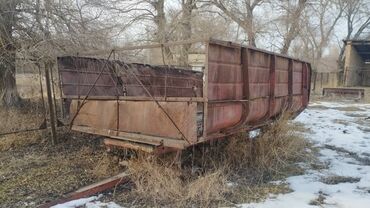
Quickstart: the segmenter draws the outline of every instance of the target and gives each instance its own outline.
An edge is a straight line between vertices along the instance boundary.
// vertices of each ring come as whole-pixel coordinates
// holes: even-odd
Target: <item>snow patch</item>
[[[100,196],[95,196],[87,198],[83,198],[76,200],[71,201],[61,204],[56,205],[51,207],[52,208],[75,208],[84,206],[86,208],[124,208],[113,202],[109,202],[107,203],[99,201],[98,200],[104,195],[98,195]]]
[[[369,132],[364,131],[366,123],[357,121],[370,116],[370,104],[360,104],[320,102],[310,104],[312,108],[308,108],[297,117],[294,122],[299,122],[311,131],[304,133],[306,138],[314,142],[320,149],[320,161],[328,165],[328,169],[320,170],[307,170],[304,175],[290,177],[286,179],[290,186],[293,192],[286,194],[280,194],[270,198],[263,202],[259,203],[242,204],[241,207],[246,208],[306,207],[331,207],[366,208],[370,207],[370,167],[357,158],[370,159],[369,154],[370,147]],[[334,184],[327,184],[323,182],[323,178],[332,177],[347,177],[360,178],[360,181],[345,182],[341,182]],[[317,204],[311,203],[319,197],[323,197],[323,204]],[[357,107],[349,111],[334,109],[339,107]],[[323,106],[323,108],[318,108],[318,106]]]

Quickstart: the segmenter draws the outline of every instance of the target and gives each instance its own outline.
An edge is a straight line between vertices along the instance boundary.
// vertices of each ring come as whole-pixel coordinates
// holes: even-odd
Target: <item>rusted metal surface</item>
[[[365,89],[361,88],[323,88],[323,96],[341,96],[348,97],[357,98],[361,99],[364,98],[365,93]]]
[[[77,109],[81,109],[72,125],[72,129],[114,138],[114,144],[118,140],[130,142],[120,145],[130,148],[132,144],[138,143],[167,148],[182,149],[194,144],[249,129],[266,124],[285,111],[301,112],[307,106],[309,99],[311,72],[310,64],[293,58],[259,49],[228,42],[213,40],[208,40],[205,44],[205,60],[203,72],[196,72],[174,67],[124,63],[117,61],[110,61],[107,65],[109,70],[105,71],[96,86],[92,86],[91,81],[95,80],[105,60],[76,57],[65,57],[59,58],[59,69],[62,80],[62,85],[65,98],[72,100],[71,113],[78,112]],[[94,88],[94,93],[90,95],[86,104],[82,106],[78,104],[90,86]]]
[[[136,150],[159,155],[170,152],[175,152],[182,149],[160,145],[158,146],[129,141],[120,139],[107,138],[105,139],[104,140],[104,144],[109,148],[116,148],[129,149]]]
[[[216,44],[209,44],[208,61],[208,101],[233,100],[241,100],[242,98],[243,87],[241,65],[241,48],[230,46],[224,46]],[[231,127],[240,121],[242,113],[242,103],[208,103],[207,130],[207,134],[213,133],[226,128]]]
[[[89,96],[88,100],[117,100],[136,101],[146,101],[151,100],[147,97],[137,96]],[[168,98],[162,97],[154,97],[154,99],[158,101],[175,102],[204,102],[204,99],[201,97],[166,97]],[[68,98],[73,100],[77,100],[80,98],[77,96],[69,96],[63,98],[66,99]]]
[[[86,197],[91,196],[95,194],[100,193],[108,189],[114,188],[116,186],[120,184],[127,183],[129,180],[129,176],[126,172],[122,173],[112,177],[93,184],[86,186],[75,191],[70,193],[65,194],[65,197],[62,198],[39,206],[39,208],[48,208],[58,204],[60,204]]]
[[[208,109],[207,124],[208,134],[217,133],[223,133],[234,130],[240,125],[250,125],[254,126],[272,119],[279,114],[286,110],[299,111],[307,106],[309,93],[309,73],[310,69],[307,63],[284,56],[249,47],[240,47],[240,45],[230,44],[220,44],[211,42],[209,45],[210,49],[208,53],[209,59],[209,65],[208,69],[209,77],[208,98],[210,103]],[[221,86],[222,90],[214,90],[215,86]],[[214,104],[216,99],[218,105]]]
[[[143,143],[152,145],[156,147],[162,146],[171,147],[179,149],[184,149],[187,145],[186,141],[177,139],[167,138],[156,136],[146,135],[137,133],[119,132],[121,131],[102,129],[94,127],[90,127],[74,125],[73,127],[72,125],[72,130],[94,134],[108,137],[112,138],[126,141],[130,141],[139,143]]]
[[[150,153],[154,152],[155,148],[155,146],[146,144],[138,143],[127,141],[115,139],[110,138],[106,138],[105,140],[104,138],[104,144],[109,147],[109,146],[116,147],[120,147],[125,149],[129,149],[138,150]]]
[[[248,84],[250,94],[248,100],[247,105],[249,105],[250,111],[246,119],[247,123],[255,123],[259,122],[268,116],[270,95],[270,67],[271,55],[263,52],[252,49],[249,49],[247,55],[248,53],[248,68],[249,86]]]
[[[287,107],[288,101],[288,97],[287,97],[289,90],[288,85],[289,87],[289,79],[288,74],[289,64],[289,60],[285,58],[281,57],[276,57],[275,60],[275,85],[274,89],[275,93],[275,104],[273,108],[273,112],[272,115],[276,115],[280,113]]]
[[[201,97],[202,95],[203,74],[199,72],[196,72],[188,70],[183,70],[175,68],[170,68],[166,66],[153,66],[138,64],[131,64],[127,67],[124,68],[127,70],[119,70],[119,75],[126,89],[126,96],[147,96],[147,94],[144,90],[142,86],[135,80],[129,72],[131,72],[136,75],[143,84],[149,91],[154,97]]]
[[[130,64],[115,60],[107,61],[107,60],[91,58],[66,56],[58,58],[58,67],[61,78],[62,89],[65,96],[85,96],[90,88],[93,86],[93,91],[88,96],[135,96],[148,97],[147,93],[128,71],[129,70],[136,75],[139,79],[154,97],[202,97],[203,73],[165,66],[152,66],[141,64]],[[97,79],[100,73],[102,73],[94,87],[93,82]],[[106,70],[100,72],[104,65],[106,65]]]
[[[177,130],[166,117],[166,116],[155,103],[146,101],[116,101],[112,100],[108,101],[94,100],[89,100],[81,109],[74,121],[74,126],[80,126],[91,127],[104,130],[115,130],[120,132],[137,133],[168,138],[181,139],[182,137]],[[197,140],[196,123],[196,103],[178,102],[159,102],[166,110],[176,123],[179,128],[190,141],[194,142]],[[77,111],[78,105],[78,101],[73,99],[71,106],[71,112],[72,114]],[[118,119],[119,117],[118,130],[117,125]]]

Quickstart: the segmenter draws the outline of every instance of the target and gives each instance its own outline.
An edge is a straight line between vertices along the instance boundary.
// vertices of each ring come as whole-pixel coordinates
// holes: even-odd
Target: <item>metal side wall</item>
[[[249,47],[243,47],[237,44],[222,42],[209,42],[208,59],[208,101],[207,130],[207,138],[217,134],[222,135],[237,129],[257,126],[272,120],[272,119],[285,111],[290,111],[294,113],[298,113],[307,107],[309,99],[310,79],[310,64],[296,59],[255,48]]]

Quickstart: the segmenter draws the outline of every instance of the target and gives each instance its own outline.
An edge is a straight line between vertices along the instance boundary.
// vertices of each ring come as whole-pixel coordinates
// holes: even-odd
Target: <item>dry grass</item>
[[[37,128],[41,125],[44,119],[44,114],[41,100],[23,100],[21,106],[17,108],[10,108],[0,107],[0,134],[5,133],[28,129],[32,129]]]
[[[280,194],[289,193],[292,191],[287,183],[276,184],[272,183],[260,183],[258,184],[246,184],[238,185],[233,191],[232,195],[232,200],[236,203],[240,202],[245,203],[260,202],[264,200],[268,197],[275,194]]]
[[[211,205],[215,205],[225,201],[224,195],[229,191],[229,189],[226,182],[227,178],[224,171],[221,169],[209,172],[196,176],[186,174],[183,170],[173,167],[168,164],[164,164],[155,158],[144,159],[143,157],[129,162],[129,173],[130,171],[132,181],[134,181],[135,187],[130,193],[126,193],[120,196],[122,201],[126,203],[134,203],[132,205],[155,207],[187,207],[193,205],[201,207],[208,207]]]
[[[310,201],[309,204],[310,205],[314,206],[318,206],[323,207],[323,206],[325,203],[326,197],[327,195],[320,191],[319,192],[319,196],[316,198]]]
[[[119,161],[119,158],[115,156],[110,155],[105,152],[105,153],[100,154],[102,155],[97,164],[91,172],[92,174],[93,175],[98,178],[105,178],[114,174],[118,174],[121,169],[118,165]],[[92,154],[93,154],[93,152],[89,153]]]
[[[19,106],[15,107],[5,107],[0,105],[0,134],[5,133],[18,131],[28,129],[34,129],[39,127],[47,117],[47,113],[48,109],[45,109],[43,105],[39,75],[36,73],[18,73],[16,81],[17,81],[17,90],[19,95],[21,99]],[[57,105],[56,106],[58,114],[61,110],[60,107],[59,90],[57,86],[54,86],[54,90],[56,98]],[[43,89],[43,95],[45,103],[47,102],[46,88],[45,83],[44,77],[42,77]]]
[[[253,180],[257,180],[263,182],[266,180],[275,180],[285,176],[293,172],[298,172],[302,171],[294,164],[307,158],[309,155],[305,149],[309,147],[309,143],[299,134],[295,125],[289,123],[287,118],[283,117],[277,122],[264,128],[264,133],[255,139],[249,140],[242,136],[235,138],[227,145],[226,152],[226,162],[235,170],[241,171],[248,175],[252,176]],[[302,130],[300,126],[298,130]]]
[[[182,192],[183,187],[182,182],[180,178],[180,171],[169,167],[163,166],[157,163],[150,159],[145,159],[141,158],[141,159],[134,160],[129,162],[129,170],[132,175],[131,179],[135,182],[136,189],[133,194],[142,196],[144,200],[150,200],[156,204],[161,204],[161,202],[175,201],[182,198]]]
[[[34,207],[47,201],[59,198],[64,194],[107,177],[114,175],[121,171],[114,160],[109,161],[104,155],[105,150],[101,145],[100,141],[92,138],[87,138],[87,135],[68,133],[68,130],[60,130],[59,135],[60,142],[53,146],[48,138],[48,132],[41,132],[37,135],[27,134],[21,134],[16,137],[8,137],[4,139],[0,139],[0,147],[3,147],[0,153],[0,207],[23,207],[27,206]]]
[[[34,132],[20,133],[16,134],[12,134],[0,137],[0,151],[8,151],[10,150],[28,146],[35,145],[43,141],[42,139],[44,135],[45,137],[45,131],[36,131]]]
[[[34,99],[32,100],[22,100],[21,105],[17,107],[8,107],[0,106],[0,135],[6,133],[15,132],[19,132],[19,133],[0,136],[0,151],[6,151],[14,149],[33,145],[37,144],[41,142],[43,137],[47,136],[47,131],[43,130],[39,131],[21,132],[29,129],[38,129],[45,119],[44,112],[42,105],[42,101],[39,99]]]
[[[342,176],[336,175],[332,175],[321,179],[322,182],[326,184],[333,185],[341,183],[356,183],[360,181],[361,179],[362,178],[352,177]]]
[[[163,158],[142,157],[129,161],[128,165],[135,187],[132,192],[117,196],[114,199],[129,206],[162,207],[211,207],[235,204],[245,202],[259,201],[265,199],[269,194],[286,193],[290,191],[286,183],[276,184],[270,181],[279,180],[292,175],[301,174],[303,170],[296,163],[309,159],[311,155],[306,150],[311,146],[297,132],[294,125],[290,124],[285,117],[265,128],[260,136],[254,139],[248,139],[244,133],[211,145],[200,145],[183,153],[183,164],[181,169],[176,166],[171,166],[172,162]]]
[[[229,192],[230,188],[227,185],[227,175],[225,175],[225,171],[222,169],[212,171],[208,173],[204,174],[187,184],[187,195],[188,201],[192,204],[197,204],[201,207],[207,207],[213,204],[226,201],[225,194]]]
[[[354,112],[352,111],[358,112],[363,111],[361,112],[365,111],[367,111],[358,107],[351,106],[347,106],[345,107],[340,107],[332,108],[340,111],[350,112]]]

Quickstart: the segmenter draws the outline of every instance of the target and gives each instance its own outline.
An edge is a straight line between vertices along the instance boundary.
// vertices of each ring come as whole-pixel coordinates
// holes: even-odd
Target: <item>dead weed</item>
[[[121,199],[125,203],[135,203],[133,205],[156,207],[186,207],[194,205],[201,207],[208,207],[225,201],[224,195],[229,191],[229,189],[226,183],[227,179],[225,173],[222,169],[211,171],[201,175],[188,175],[182,170],[168,164],[166,165],[154,158],[141,158],[130,161],[128,166],[131,179],[135,183],[135,188],[129,193],[125,193]]]
[[[46,134],[37,135],[41,138],[28,137],[36,142],[30,144],[26,137],[24,139],[12,138],[20,145],[14,145],[10,148],[0,150],[0,207],[22,207],[29,206],[33,207],[51,200],[59,198],[66,193],[77,189],[81,187],[115,174],[119,167],[117,165],[106,166],[102,165],[104,160],[106,161],[102,156],[105,150],[97,139],[86,139],[87,135],[65,132],[59,132],[59,137],[60,141],[56,145],[52,145]],[[97,174],[96,171],[101,171],[100,168],[103,170],[101,174]],[[0,143],[4,147],[3,139]],[[6,144],[10,143],[10,137]]]
[[[182,169],[172,165],[172,161],[164,160],[163,158],[141,157],[128,162],[128,169],[135,187],[129,194],[125,193],[115,198],[115,200],[130,206],[165,207],[211,207],[227,205],[233,205],[244,202],[250,202],[263,200],[270,194],[286,193],[291,191],[286,183],[276,184],[270,182],[279,180],[291,175],[302,174],[303,170],[296,164],[305,160],[310,160],[314,158],[307,149],[312,146],[296,131],[296,127],[284,117],[277,122],[263,129],[261,135],[253,139],[249,139],[245,133],[215,143],[211,145],[199,145],[186,151],[182,155]]]
[[[321,179],[322,182],[326,184],[333,185],[341,183],[356,183],[360,181],[361,179],[361,178],[345,176],[333,175]]]

